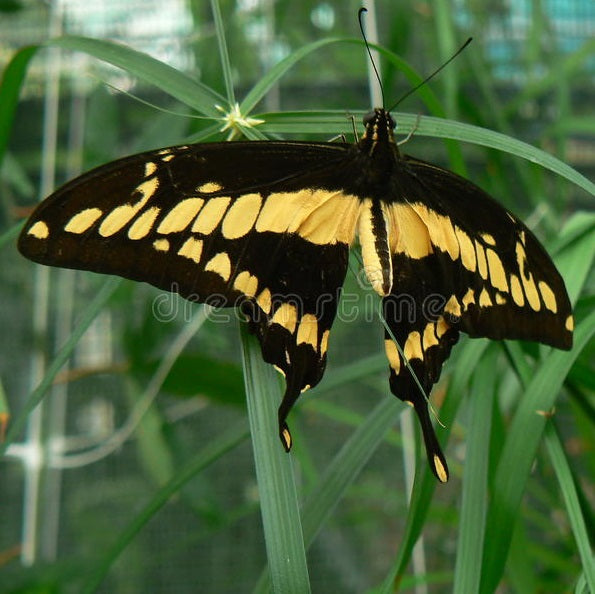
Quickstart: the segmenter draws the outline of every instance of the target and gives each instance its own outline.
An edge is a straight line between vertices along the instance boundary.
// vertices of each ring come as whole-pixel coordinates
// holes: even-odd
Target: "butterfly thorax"
[[[363,180],[366,188],[374,194],[386,194],[394,170],[398,163],[400,156],[397,145],[394,139],[393,131],[396,125],[393,119],[387,111],[382,108],[376,108],[362,119],[366,130],[357,145],[361,158],[367,162],[362,163]]]
[[[390,218],[386,205],[394,199],[394,193],[391,189],[395,169],[399,167],[400,156],[393,135],[395,123],[390,114],[382,108],[378,108],[364,117],[365,133],[357,145],[362,162],[361,173],[362,190],[360,194],[362,201],[358,219],[357,231],[362,252],[364,271],[373,288],[379,295],[384,296],[390,293],[393,283],[390,250]]]

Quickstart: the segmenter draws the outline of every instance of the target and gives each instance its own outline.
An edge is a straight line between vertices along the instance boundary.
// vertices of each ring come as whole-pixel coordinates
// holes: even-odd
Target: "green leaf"
[[[258,82],[250,91],[240,103],[240,110],[242,114],[247,115],[251,112],[258,103],[289,69],[302,59],[314,51],[324,46],[335,43],[341,42],[346,40],[329,38],[320,40],[303,46],[282,60],[270,69]]]
[[[591,592],[595,592],[595,560],[578,497],[577,490],[562,444],[554,426],[553,422],[548,422],[545,431],[545,442],[557,477],[581,560],[585,579]]]
[[[453,592],[463,594],[478,591],[481,575],[483,542],[487,512],[488,492],[489,441],[493,403],[497,381],[497,372],[496,357],[498,350],[490,347],[482,358],[473,378],[470,401],[469,431],[466,442],[466,451],[463,475],[463,484]]]
[[[214,118],[220,118],[221,114],[214,106],[218,104],[224,105],[226,99],[208,87],[166,64],[146,54],[114,42],[78,36],[66,36],[49,40],[47,45],[86,53],[96,58],[123,69],[140,79],[158,87],[164,92],[201,113]]]
[[[293,473],[292,458],[284,452],[278,436],[277,405],[280,400],[279,382],[272,367],[263,361],[257,338],[248,333],[246,324],[241,324],[241,335],[243,351],[244,373],[248,410],[260,500],[269,571],[274,591],[299,594],[310,592],[309,579],[297,495]]]
[[[15,112],[19,99],[20,92],[28,67],[29,63],[36,53],[40,46],[35,45],[26,47],[17,52],[12,58],[2,73],[2,79],[0,82],[0,164],[2,161],[6,151],[14,119]]]
[[[346,493],[349,486],[353,484],[369,459],[383,441],[387,432],[394,424],[397,417],[403,410],[403,404],[389,395],[381,401],[370,414],[365,417],[325,470],[314,489],[305,502],[302,510],[304,539],[307,548],[311,545],[318,533]],[[262,575],[254,592],[263,593],[268,592],[269,583],[266,575]]]
[[[564,177],[595,196],[595,184],[568,165],[554,156],[516,138],[476,126],[455,121],[424,116],[420,120],[416,134],[455,139],[503,151],[538,164]]]
[[[215,26],[216,36],[218,47],[218,53],[221,64],[227,98],[227,104],[232,107],[235,103],[235,97],[233,83],[233,75],[225,38],[225,29],[218,0],[210,0],[211,8],[213,15]]]
[[[493,592],[501,578],[504,569],[515,519],[525,487],[546,422],[545,417],[537,412],[551,409],[571,366],[595,332],[595,311],[578,325],[575,332],[573,349],[569,352],[552,350],[535,371],[532,380],[519,404],[502,451],[494,479],[493,496],[489,512],[485,538],[483,574],[480,592],[484,594]]]

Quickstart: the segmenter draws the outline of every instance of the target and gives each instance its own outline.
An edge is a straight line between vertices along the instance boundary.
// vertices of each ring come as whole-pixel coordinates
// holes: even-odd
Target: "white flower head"
[[[223,132],[230,129],[229,139],[233,138],[238,132],[241,132],[242,128],[250,128],[263,123],[265,120],[250,117],[246,117],[241,114],[239,104],[236,102],[230,110],[226,112],[225,108],[219,105],[215,105],[215,108],[224,114],[222,118],[223,124],[219,131]]]

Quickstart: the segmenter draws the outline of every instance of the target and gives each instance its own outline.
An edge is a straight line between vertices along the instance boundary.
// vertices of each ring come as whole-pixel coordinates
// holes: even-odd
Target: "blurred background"
[[[266,562],[251,444],[248,436],[237,322],[233,313],[227,325],[203,318],[203,309],[145,285],[123,281],[103,307],[25,429],[10,446],[0,469],[0,592],[76,592],[120,532],[164,483],[206,446],[231,430],[232,444],[175,495],[149,522],[112,564],[98,592],[252,592]],[[31,60],[10,127],[10,139],[0,173],[0,232],[3,238],[0,265],[0,413],[15,418],[106,279],[95,274],[39,268],[20,257],[15,248],[15,225],[53,188],[82,171],[133,152],[187,142],[212,125],[158,87],[87,54],[47,46]],[[595,167],[595,4],[590,0],[401,0],[368,1],[369,37],[401,57],[422,76],[433,72],[471,35],[473,44],[430,84],[446,117],[507,133],[552,153],[592,180]],[[0,0],[0,65],[3,70],[19,49],[66,34],[120,42],[170,65],[224,95],[225,89],[211,3],[206,0],[62,0],[58,1]],[[411,475],[403,456],[403,432],[394,430],[372,454],[307,552],[313,592],[366,592],[386,578],[406,523]],[[305,496],[362,418],[389,393],[380,323],[363,310],[356,320],[337,321],[333,330],[326,378],[292,413],[298,487]],[[277,63],[309,43],[328,37],[360,39],[357,17],[360,1],[220,0],[235,93],[239,101]],[[510,155],[469,144],[461,145],[464,161],[453,163],[445,141],[420,135],[407,142],[406,153],[449,167],[467,167],[463,172],[523,219],[548,246],[554,246],[559,229],[578,211],[592,210],[592,197],[568,181]],[[581,569],[560,493],[543,451],[527,486],[500,592],[569,591]],[[370,61],[360,43],[338,43],[323,47],[295,64],[257,106],[256,113],[333,110],[340,115],[339,132],[353,139],[350,116],[372,108],[368,79]],[[433,496],[420,547],[402,584],[402,591],[451,592],[468,416],[464,400],[447,449],[453,479]],[[595,501],[592,344],[569,374],[567,393],[556,410],[565,445],[587,507]],[[501,348],[494,347],[500,376],[495,398],[499,431],[503,431],[519,389]],[[391,62],[379,58],[387,108],[412,86]],[[331,138],[323,126],[314,136],[305,115],[287,138]],[[437,408],[458,366],[456,352],[434,392]],[[429,113],[415,93],[396,109],[415,115]],[[369,368],[355,381],[340,381],[345,371],[365,360]],[[352,274],[346,288],[358,291]]]

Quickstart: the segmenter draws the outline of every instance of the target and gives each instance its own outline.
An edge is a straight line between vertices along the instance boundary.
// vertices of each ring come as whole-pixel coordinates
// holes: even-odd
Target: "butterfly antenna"
[[[365,31],[363,24],[363,14],[367,12],[367,8],[361,7],[358,12],[358,18],[361,34],[372,66],[379,86],[382,99],[382,106],[384,107],[385,102],[384,95],[384,91],[379,72],[375,63],[369,44]]]
[[[393,105],[389,111],[391,111],[398,105],[417,90],[428,82],[441,71],[463,51],[472,41],[472,37],[469,37],[461,47],[449,58],[440,66],[432,73],[423,80],[413,88],[408,91]]]

